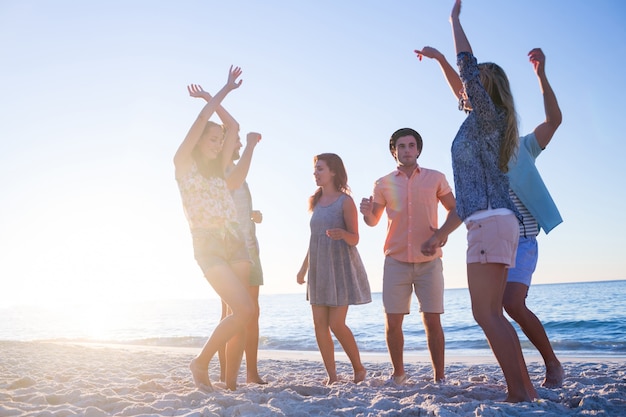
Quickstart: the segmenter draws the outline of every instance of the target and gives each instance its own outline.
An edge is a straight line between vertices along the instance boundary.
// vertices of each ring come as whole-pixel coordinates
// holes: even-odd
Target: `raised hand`
[[[260,133],[254,132],[248,132],[247,135],[246,140],[247,138],[247,145],[256,145],[261,140],[262,136]]]
[[[459,18],[461,10],[461,0],[456,0],[452,10],[451,12],[450,19],[451,21]]]
[[[544,71],[545,67],[545,56],[541,48],[535,48],[528,53],[529,60],[533,66],[535,73],[539,74],[539,73]]]
[[[187,88],[190,96],[196,98],[202,98],[206,100],[207,101],[211,99],[212,97],[208,92],[204,91],[202,87],[200,85],[192,84],[191,84],[187,86]]]
[[[369,198],[362,198],[360,205],[360,212],[365,216],[371,215],[373,211],[373,197],[370,196]]]
[[[251,215],[251,219],[253,222],[258,224],[262,222],[263,218],[262,212],[258,210],[252,210]]]
[[[440,51],[439,51],[435,48],[429,46],[425,46],[422,50],[414,50],[417,56],[420,61],[425,57],[432,59],[436,59],[440,57],[442,55]]]
[[[231,64],[229,71],[228,80],[226,86],[231,90],[233,90],[240,87],[242,83],[243,80],[237,80],[241,75],[243,70],[239,67],[233,67]]]

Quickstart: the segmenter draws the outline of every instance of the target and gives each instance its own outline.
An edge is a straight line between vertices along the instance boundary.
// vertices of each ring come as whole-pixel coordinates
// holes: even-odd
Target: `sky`
[[[417,129],[425,141],[419,165],[443,172],[453,187],[450,145],[464,118],[435,61],[418,61],[412,50],[428,45],[440,49],[452,63],[456,62],[448,17],[454,1],[285,1],[137,1],[0,0],[0,191],[0,305],[198,298],[215,296],[193,258],[190,235],[174,177],[172,157],[203,104],[187,94],[186,86],[194,82],[213,94],[225,84],[230,64],[243,67],[243,86],[229,94],[222,104],[240,122],[242,137],[249,131],[262,132],[248,177],[255,208],[263,212],[264,222],[257,227],[265,278],[261,293],[305,293],[305,288],[296,284],[296,275],[308,247],[310,215],[306,199],[315,191],[312,157],[318,153],[335,152],[343,158],[356,204],[371,194],[374,181],[396,168],[387,146],[390,133],[404,126]],[[494,61],[504,68],[510,78],[522,133],[527,133],[544,120],[543,105],[538,83],[526,53],[538,46],[546,53],[546,72],[563,111],[563,123],[537,164],[565,221],[548,235],[539,235],[540,256],[534,284],[626,279],[626,235],[623,161],[626,149],[621,127],[626,59],[626,4],[621,0],[525,1],[465,0],[460,18],[478,61]],[[359,221],[360,249],[373,291],[381,291],[386,216],[374,229]],[[443,258],[446,288],[466,287],[465,259],[466,233],[463,225],[450,236]]]

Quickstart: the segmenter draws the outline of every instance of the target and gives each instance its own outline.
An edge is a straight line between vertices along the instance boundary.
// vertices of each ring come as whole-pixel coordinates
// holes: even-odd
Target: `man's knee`
[[[397,332],[402,331],[402,327],[404,315],[402,314],[386,314],[386,331],[388,334]]]
[[[423,313],[422,318],[426,332],[428,333],[437,332],[442,332],[442,327],[440,318],[440,314],[436,313]]]

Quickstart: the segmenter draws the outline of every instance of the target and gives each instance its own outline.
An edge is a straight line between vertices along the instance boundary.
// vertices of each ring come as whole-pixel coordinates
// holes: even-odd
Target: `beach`
[[[430,363],[427,356],[408,355],[405,359],[409,380],[405,386],[390,386],[385,383],[392,369],[385,354],[363,354],[363,360],[368,370],[368,378],[360,384],[351,383],[352,373],[349,363],[342,354],[337,353],[339,384],[324,386],[325,371],[318,352],[259,350],[259,370],[267,385],[245,384],[245,372],[240,374],[238,390],[229,392],[220,382],[214,382],[215,392],[207,393],[195,389],[187,365],[198,349],[113,344],[3,341],[0,345],[0,416],[85,416],[92,417],[115,416],[492,416],[589,416],[626,416],[626,357],[561,357],[567,377],[562,388],[550,389],[540,387],[544,370],[540,356],[527,358],[529,373],[542,399],[531,403],[510,404],[503,402],[506,386],[500,369],[492,356],[448,357],[446,368],[447,380],[441,384],[433,383]],[[210,369],[211,381],[217,381],[218,371],[214,361]]]

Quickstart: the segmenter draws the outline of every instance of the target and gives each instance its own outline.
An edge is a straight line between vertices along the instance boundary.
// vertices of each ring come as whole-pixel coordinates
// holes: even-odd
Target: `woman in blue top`
[[[468,230],[467,268],[468,282],[474,317],[483,330],[504,374],[507,384],[507,402],[531,401],[538,396],[530,380],[516,332],[503,313],[503,295],[506,285],[508,267],[514,267],[519,234],[519,214],[509,196],[508,163],[518,146],[517,120],[510,88],[506,75],[500,67],[492,63],[478,65],[460,22],[461,0],[456,0],[450,17],[460,76],[463,85],[459,107],[468,113],[452,144],[452,157],[458,215],[465,223]],[[440,229],[428,243],[441,245],[445,243],[449,230]]]

